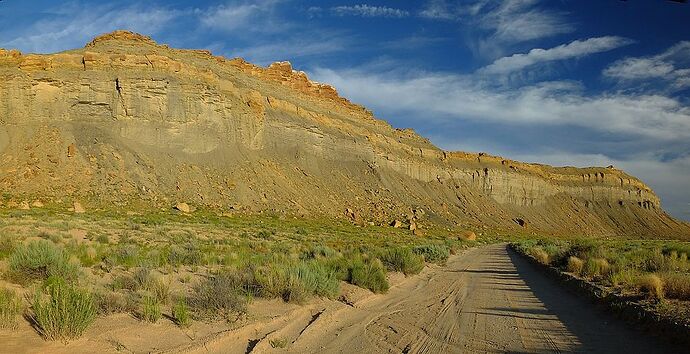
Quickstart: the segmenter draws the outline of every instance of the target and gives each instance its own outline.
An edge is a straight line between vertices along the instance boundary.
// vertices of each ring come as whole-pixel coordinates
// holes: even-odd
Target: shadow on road
[[[506,264],[496,270],[496,274],[504,276],[514,275],[525,283],[536,299],[534,308],[526,307],[524,303],[518,308],[505,308],[485,309],[489,312],[498,315],[509,315],[534,318],[533,314],[540,318],[547,318],[551,315],[563,323],[572,336],[576,337],[577,352],[602,353],[677,353],[686,352],[687,348],[679,348],[666,343],[662,339],[636,329],[631,325],[616,318],[610,313],[593,303],[588,299],[570,292],[545,274],[544,270],[537,267],[507,247],[503,248],[495,248],[496,252],[504,254],[496,254],[496,259],[509,259],[512,264]],[[519,288],[523,284],[515,283],[513,285]],[[501,281],[502,286],[508,285]]]

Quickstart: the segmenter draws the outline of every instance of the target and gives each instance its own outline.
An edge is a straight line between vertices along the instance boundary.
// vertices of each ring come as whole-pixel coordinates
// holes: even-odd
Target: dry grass
[[[607,260],[602,258],[588,258],[584,264],[582,272],[586,276],[592,278],[605,276],[610,273],[610,266]]]
[[[570,256],[568,259],[567,264],[567,271],[576,275],[580,275],[583,269],[584,263],[584,261],[579,258],[574,256]]]
[[[680,274],[664,274],[662,277],[664,285],[664,292],[667,297],[680,300],[690,300],[690,277],[686,275]]]
[[[530,254],[539,262],[545,265],[549,265],[550,263],[550,258],[548,253],[541,248],[539,247],[535,247],[531,249],[530,250]]]
[[[664,294],[663,281],[658,275],[654,274],[649,274],[641,276],[637,279],[637,284],[641,291],[647,294],[650,298],[659,299],[664,299]]]

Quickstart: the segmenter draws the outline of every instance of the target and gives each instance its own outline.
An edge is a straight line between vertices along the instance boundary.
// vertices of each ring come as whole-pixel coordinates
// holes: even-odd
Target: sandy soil
[[[123,315],[98,322],[83,339],[66,345],[36,341],[25,341],[0,335],[4,346],[0,351],[18,350],[21,345],[34,345],[33,349],[22,348],[28,352],[58,351],[67,352],[179,352],[202,353],[254,353],[277,352],[312,353],[432,353],[493,352],[546,353],[550,352],[639,353],[684,352],[679,348],[673,348],[659,339],[640,332],[612,317],[585,300],[564,290],[529,263],[508,251],[505,245],[494,245],[470,250],[450,259],[446,267],[427,267],[420,275],[401,280],[385,295],[351,294],[352,301],[344,302],[317,300],[303,306],[287,305],[277,301],[256,302],[252,307],[253,316],[241,326],[221,328],[200,323],[184,332],[169,324],[145,325]]]

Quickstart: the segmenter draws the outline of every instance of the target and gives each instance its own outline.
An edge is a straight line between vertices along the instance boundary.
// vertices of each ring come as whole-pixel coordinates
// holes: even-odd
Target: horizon
[[[682,31],[684,23],[690,23],[690,6],[668,2],[649,3],[612,1],[582,4],[571,1],[552,3],[537,0],[473,1],[427,1],[415,5],[392,2],[304,2],[268,0],[255,2],[221,1],[200,1],[191,6],[181,1],[153,1],[144,6],[127,0],[114,5],[100,5],[92,1],[74,1],[58,5],[42,0],[31,5],[14,1],[0,2],[0,47],[25,52],[50,53],[82,47],[96,36],[121,28],[150,36],[157,42],[180,48],[210,49],[215,55],[244,58],[260,66],[288,59],[296,70],[305,71],[312,80],[332,84],[341,95],[372,110],[376,116],[399,128],[411,128],[443,150],[484,152],[516,160],[558,166],[588,167],[613,165],[645,182],[660,196],[664,209],[676,217],[690,222],[690,40]],[[603,14],[615,15],[601,24],[597,14]]]

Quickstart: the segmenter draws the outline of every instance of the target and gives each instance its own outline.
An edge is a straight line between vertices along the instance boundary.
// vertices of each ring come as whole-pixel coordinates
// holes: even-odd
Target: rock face
[[[89,200],[89,204],[121,207],[137,203],[163,208],[180,199],[208,208],[345,218],[388,225],[411,214],[427,223],[552,233],[673,237],[690,237],[690,226],[672,219],[661,209],[658,197],[643,182],[614,168],[561,168],[517,162],[489,155],[442,151],[409,129],[395,129],[364,108],[341,97],[333,87],[311,81],[303,72],[294,71],[288,62],[278,62],[264,69],[241,60],[212,56],[208,51],[171,49],[139,34],[120,31],[97,37],[84,48],[48,55],[23,54],[15,50],[0,50],[0,188],[14,200]],[[421,217],[415,210],[426,210]]]

